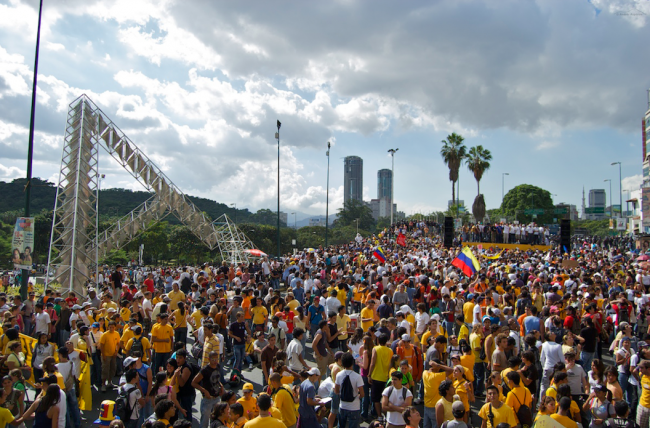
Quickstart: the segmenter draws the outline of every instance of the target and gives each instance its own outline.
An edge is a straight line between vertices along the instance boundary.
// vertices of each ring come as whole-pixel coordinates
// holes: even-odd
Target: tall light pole
[[[358,217],[356,220],[355,218],[357,229],[356,227],[356,232],[358,235],[359,225],[359,220],[360,220]]]
[[[391,187],[390,206],[390,210],[391,214],[390,221],[391,227],[392,229],[393,221],[393,209],[394,203],[393,205],[394,185],[394,154],[400,149],[398,148],[394,149],[389,149],[388,151],[391,155],[392,160],[391,177]]]
[[[329,190],[329,179],[330,157],[330,150],[331,144],[329,141],[327,145],[328,149],[326,153],[328,165],[327,168],[326,201],[326,225],[325,244],[326,249],[328,246],[328,228],[329,223],[328,212]]]
[[[296,213],[297,212],[293,212],[290,214],[294,215],[294,229],[297,229]]]
[[[622,212],[623,214],[622,207],[622,176],[621,163],[620,161],[618,162],[612,162],[611,164],[612,166],[618,164],[619,166],[619,193],[620,213],[620,217],[623,217]]]
[[[502,173],[502,204],[503,206],[504,194],[504,177],[509,175],[509,173]]]
[[[277,177],[278,187],[277,210],[277,257],[279,258],[281,257],[280,242],[280,134],[281,122],[277,119],[277,131],[275,135],[278,143],[278,166]]]
[[[24,213],[25,217],[30,217],[31,187],[33,156],[34,127],[35,117],[36,95],[37,85],[38,65],[40,41],[40,35],[41,23],[43,0],[40,0],[37,34],[33,80],[32,95],[29,138],[28,143],[28,150],[25,193],[25,208]],[[23,301],[27,299],[27,295],[29,270],[22,268],[21,277],[20,295]]]
[[[613,209],[612,202],[611,185],[611,179],[605,179],[604,182],[609,182],[610,190],[610,218],[613,218]]]
[[[235,225],[237,222],[237,208],[236,203],[231,203],[230,206],[233,206],[235,210],[234,221]]]
[[[96,259],[95,260],[96,264],[95,279],[95,283],[98,287],[99,281],[98,283],[99,267],[99,251],[98,247],[99,237],[99,205],[100,189],[101,181],[105,179],[105,174],[101,174],[98,181],[97,185],[96,204],[96,226],[95,243],[94,241],[95,247],[95,255]]]

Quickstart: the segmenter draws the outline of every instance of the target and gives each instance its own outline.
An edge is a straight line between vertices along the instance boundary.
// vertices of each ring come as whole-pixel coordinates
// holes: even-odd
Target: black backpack
[[[628,306],[626,305],[619,305],[619,313],[618,320],[619,324],[622,322],[628,322],[629,324],[629,315]]]
[[[406,400],[407,393],[407,389],[406,387],[402,387],[402,399],[405,400]],[[394,389],[393,385],[392,387],[391,385],[388,390],[388,397],[390,400],[390,396],[391,396]]]
[[[341,386],[340,391],[340,400],[344,402],[353,402],[355,398],[354,389],[351,382],[349,373],[344,379]]]
[[[530,428],[533,423],[533,416],[531,410],[527,405],[520,402],[516,394],[512,393],[520,404],[518,411],[516,413],[517,417],[522,428]],[[524,403],[525,401],[526,393],[528,390],[524,388],[525,393],[524,396]]]
[[[115,401],[114,410],[114,415],[119,417],[123,421],[129,421],[134,409],[129,406],[130,395],[138,388],[135,386],[127,391],[125,387],[121,388],[118,396]]]
[[[142,339],[142,337],[138,338],[134,336],[132,339],[133,341],[132,345],[129,352],[131,356],[136,351],[140,352],[140,356],[144,358]]]

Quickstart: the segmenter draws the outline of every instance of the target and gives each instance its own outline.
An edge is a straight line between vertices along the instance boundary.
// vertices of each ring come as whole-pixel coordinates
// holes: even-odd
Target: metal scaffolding
[[[82,95],[70,104],[66,129],[49,252],[47,283],[55,282],[60,284],[62,291],[84,293],[84,286],[96,269],[98,262],[112,250],[118,249],[129,243],[138,235],[170,214],[174,215],[182,222],[210,249],[218,248],[223,260],[233,263],[248,262],[250,255],[243,250],[255,248],[252,243],[225,214],[214,222],[194,205],[190,200],[86,95]],[[97,194],[99,177],[98,166],[98,150],[100,145],[141,184],[153,194],[151,198],[120,219],[108,229],[98,234]]]

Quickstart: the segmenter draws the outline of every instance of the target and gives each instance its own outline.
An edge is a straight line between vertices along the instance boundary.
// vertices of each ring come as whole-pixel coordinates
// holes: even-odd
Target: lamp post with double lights
[[[281,122],[277,119],[277,131],[275,137],[278,143],[278,163],[277,180],[278,184],[277,205],[277,254],[278,260],[281,256],[280,241],[280,134]]]

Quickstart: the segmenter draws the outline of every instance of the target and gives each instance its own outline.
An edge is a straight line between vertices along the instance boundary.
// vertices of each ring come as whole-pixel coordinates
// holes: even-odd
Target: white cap
[[[321,374],[319,369],[315,367],[312,367],[308,372],[309,376],[316,375],[320,376]]]

